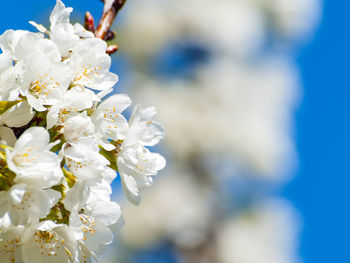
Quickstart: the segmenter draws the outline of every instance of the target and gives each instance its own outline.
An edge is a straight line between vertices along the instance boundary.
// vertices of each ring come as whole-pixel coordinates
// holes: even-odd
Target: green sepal
[[[69,188],[72,188],[74,185],[77,179],[72,173],[63,167],[62,166],[62,170],[66,180],[68,184]]]
[[[62,127],[63,126],[54,126],[54,127],[48,130],[50,135],[50,142],[54,142],[58,140],[60,140],[60,143],[56,144],[55,146],[50,149],[50,151],[55,152],[56,152],[60,151],[64,143],[66,142],[63,135],[60,131]]]
[[[88,116],[90,116],[94,113],[94,109],[92,108],[90,108],[86,110]]]
[[[7,164],[3,166],[3,160],[0,160],[1,165],[0,174],[0,191],[7,191],[11,188],[14,183],[14,180],[16,176],[17,175],[7,168]]]
[[[9,190],[11,186],[10,186],[8,181],[6,177],[2,174],[0,174],[0,191],[7,191]]]
[[[34,117],[30,123],[30,127],[39,126],[45,127],[46,125],[46,117],[47,111],[43,111],[45,112],[37,112]]]
[[[63,138],[63,134],[59,131],[64,127],[62,126],[55,126],[53,127],[48,130],[50,135],[50,142],[53,142],[59,139],[62,140]]]
[[[59,218],[60,209],[59,209],[58,205],[55,205],[55,206],[51,208],[50,213],[44,218],[42,218],[38,221],[41,222],[47,220],[52,220],[50,221],[56,222],[56,219]]]
[[[6,166],[7,165],[6,160],[6,153],[2,151],[0,151],[0,169]]]
[[[65,193],[66,187],[62,184],[58,185],[56,185],[50,188],[61,193],[61,197],[60,200],[64,200],[65,196]]]
[[[62,147],[65,142],[63,141],[61,141],[61,142],[57,144],[53,147],[50,149],[50,151],[55,152],[56,152],[60,151]]]
[[[23,100],[17,100],[15,101],[0,101],[0,114],[2,114],[12,107],[16,105],[17,104]]]
[[[50,213],[44,218],[42,218],[38,221],[42,222],[43,221],[50,220],[56,223],[57,224],[64,224],[69,225],[69,218],[71,213],[66,209],[65,208],[63,203],[59,202],[55,205],[55,206],[51,208]]]
[[[108,151],[104,149],[104,148],[100,146],[100,150],[99,153],[107,159],[110,163],[108,166],[117,172],[118,172],[117,160],[117,156],[116,151],[115,149],[111,151]]]

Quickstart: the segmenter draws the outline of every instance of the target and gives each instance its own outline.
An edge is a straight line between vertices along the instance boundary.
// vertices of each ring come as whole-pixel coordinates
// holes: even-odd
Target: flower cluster
[[[50,29],[30,21],[40,32],[36,33],[19,30],[9,30],[0,36],[0,45],[2,52],[0,56],[0,262],[92,262],[102,251],[104,246],[112,242],[114,230],[120,226],[122,219],[119,205],[110,199],[111,191],[110,184],[119,172],[126,197],[134,204],[140,203],[140,192],[152,184],[152,176],[165,166],[165,159],[159,154],[150,152],[146,147],[156,145],[163,137],[163,128],[159,123],[151,121],[156,113],[153,107],[141,108],[138,104],[128,120],[121,113],[132,104],[130,98],[124,94],[115,94],[102,101],[102,98],[111,92],[118,79],[117,75],[110,72],[111,59],[106,52],[107,44],[79,24],[73,25],[68,21],[73,8],[67,8],[58,0],[50,16]]]

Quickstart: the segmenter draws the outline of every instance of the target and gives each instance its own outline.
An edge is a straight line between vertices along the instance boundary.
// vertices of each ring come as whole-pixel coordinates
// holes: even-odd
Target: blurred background
[[[114,25],[120,50],[113,57],[112,71],[121,76],[115,92],[130,94],[135,103],[157,106],[157,119],[166,127],[166,138],[157,149],[167,157],[168,166],[154,180],[154,186],[145,192],[140,207],[135,207],[123,200],[119,182],[114,183],[114,198],[121,204],[126,224],[101,261],[105,263],[309,263],[350,262],[349,236],[350,230],[348,161],[350,154],[349,131],[349,58],[350,34],[348,25],[350,5],[349,1],[293,0],[160,0],[137,1],[129,0]],[[30,20],[46,25],[55,0],[23,1],[2,1],[0,33],[9,28],[35,30],[26,22]],[[65,0],[65,4],[74,8],[72,21],[83,23],[84,12],[88,10],[98,19],[102,11],[102,3],[97,0]]]

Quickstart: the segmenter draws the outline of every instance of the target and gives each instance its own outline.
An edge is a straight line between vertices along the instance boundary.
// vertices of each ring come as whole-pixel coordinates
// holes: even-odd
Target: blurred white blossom
[[[300,262],[297,256],[297,238],[299,230],[299,223],[298,216],[292,207],[284,200],[265,200],[250,209],[239,214],[229,219],[220,226],[216,234],[219,263],[225,263],[295,263]]]
[[[289,163],[294,152],[291,130],[291,115],[294,110],[299,94],[299,82],[293,66],[285,60],[279,59],[264,59],[253,65],[240,63],[235,63],[221,59],[204,66],[197,73],[194,82],[178,81],[168,83],[147,79],[142,81],[145,88],[136,94],[144,100],[154,102],[160,110],[159,118],[168,130],[166,144],[174,155],[184,163],[192,154],[214,156],[221,153],[244,164],[257,174],[268,176],[278,176]],[[172,88],[164,89],[165,85],[172,85]]]
[[[294,114],[302,93],[302,85],[297,67],[293,56],[299,45],[312,34],[320,16],[321,0],[292,0],[191,0],[185,1],[163,0],[151,0],[146,2],[131,3],[125,10],[120,44],[131,65],[128,74],[132,75],[133,91],[138,100],[153,104],[159,109],[158,117],[168,131],[163,147],[173,168],[166,171],[167,176],[155,183],[154,191],[146,193],[141,209],[137,210],[124,202],[123,206],[128,224],[123,230],[121,239],[125,250],[115,252],[106,262],[134,262],[123,255],[136,255],[161,243],[170,245],[182,262],[191,263],[217,262],[222,263],[298,263],[299,259],[297,247],[299,231],[298,217],[290,204],[274,199],[274,189],[287,181],[285,175],[290,175],[297,159],[294,138]]]
[[[141,56],[154,54],[163,46],[170,42],[191,39],[204,43],[206,47],[219,54],[232,55],[240,57],[254,56],[268,40],[270,32],[274,32],[279,39],[287,38],[287,42],[291,40],[297,40],[311,32],[319,19],[320,9],[320,0],[298,0],[294,1],[282,0],[219,0],[215,1],[203,0],[172,1],[152,0],[142,3],[131,3],[126,9],[124,30],[126,34],[123,39],[127,44],[126,50],[132,56]]]
[[[206,237],[204,234],[212,217],[210,204],[207,201],[205,195],[195,181],[183,171],[168,171],[168,175],[160,179],[154,186],[151,191],[146,193],[141,206],[136,209],[125,204],[123,205],[124,209],[123,211],[125,219],[128,222],[120,232],[122,240],[132,248],[143,248],[159,242],[159,240],[168,239],[172,240],[185,247],[193,247],[205,241]]]

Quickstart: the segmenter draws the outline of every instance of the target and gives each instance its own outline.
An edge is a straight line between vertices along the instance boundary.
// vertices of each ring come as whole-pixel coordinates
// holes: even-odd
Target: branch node
[[[115,44],[116,45],[111,45],[107,47],[106,52],[106,53],[110,55],[118,51],[119,47],[119,46]]]
[[[85,29],[94,33],[95,33],[94,19],[91,13],[87,11],[85,15],[85,21],[84,25]]]
[[[114,31],[108,30],[104,38],[105,41],[109,41],[114,39],[116,37],[116,33]]]
[[[107,10],[104,10],[102,17],[97,28],[95,32],[95,36],[98,38],[103,39],[105,38],[105,36],[110,29],[118,13],[122,8],[126,2],[128,0],[114,0]],[[106,6],[106,0],[104,3],[105,3]]]

